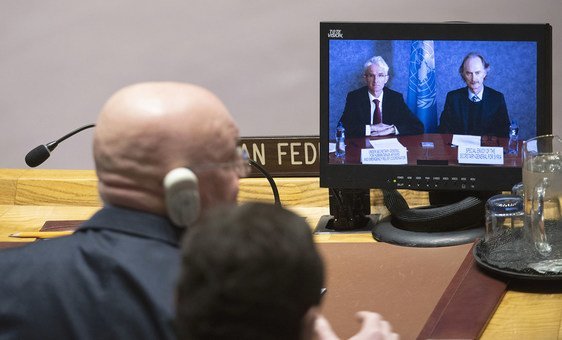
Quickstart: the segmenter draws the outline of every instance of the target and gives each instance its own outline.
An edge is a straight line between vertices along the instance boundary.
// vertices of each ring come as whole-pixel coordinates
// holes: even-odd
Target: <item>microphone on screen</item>
[[[40,165],[46,161],[50,156],[51,152],[62,142],[68,138],[86,129],[92,128],[96,124],[90,124],[81,127],[77,129],[54,141],[52,141],[46,144],[40,145],[29,151],[25,157],[26,164],[30,167],[36,167]]]

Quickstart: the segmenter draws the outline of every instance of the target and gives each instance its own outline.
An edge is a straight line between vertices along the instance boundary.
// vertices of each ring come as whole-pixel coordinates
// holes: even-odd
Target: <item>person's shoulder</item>
[[[348,93],[348,97],[359,96],[364,95],[368,93],[368,89],[367,86],[363,86],[363,87],[353,90]]]
[[[76,235],[70,235],[53,239],[36,241],[25,245],[1,250],[0,253],[0,267],[10,266],[16,264],[16,267],[34,267],[41,268],[46,265],[51,267],[54,261],[57,266],[65,261],[75,259],[78,252],[80,252],[79,246],[80,242]]]
[[[463,97],[464,98],[467,97],[467,87],[462,87],[464,88],[460,88],[449,91],[446,96],[446,100],[448,103],[461,101]]]
[[[385,96],[402,96],[402,93],[391,89],[387,87],[384,87],[383,91]]]
[[[463,87],[459,88],[452,90],[447,93],[447,95],[452,95],[450,96],[456,95],[460,95],[464,93],[467,94],[467,87]]]
[[[22,287],[36,287],[37,282],[44,284],[51,280],[46,277],[52,277],[55,272],[57,276],[63,277],[67,274],[70,267],[67,265],[72,258],[76,258],[76,254],[67,253],[69,248],[65,241],[61,242],[63,238],[67,238],[72,236],[68,236],[60,239],[55,239],[44,241],[36,241],[29,244],[2,250],[0,252],[0,271],[6,276],[6,280],[0,280],[0,290],[13,288],[16,284]]]
[[[485,93],[487,91],[490,95],[497,96],[503,96],[503,93],[492,88],[487,86],[485,86],[484,89]]]

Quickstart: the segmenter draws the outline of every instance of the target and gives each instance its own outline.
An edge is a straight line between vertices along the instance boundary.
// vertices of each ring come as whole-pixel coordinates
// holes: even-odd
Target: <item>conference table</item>
[[[458,166],[458,146],[452,143],[453,138],[453,134],[435,134],[427,133],[418,135],[375,137],[362,137],[346,138],[346,154],[344,158],[336,158],[335,153],[330,153],[330,163],[361,164],[361,149],[373,149],[372,141],[381,141],[392,138],[396,138],[400,144],[408,150],[407,155],[407,165],[447,165]],[[521,167],[522,160],[520,151],[516,154],[509,154],[505,152],[507,150],[508,138],[489,136],[482,136],[480,139],[480,145],[486,147],[500,147],[504,148],[504,158],[503,166],[516,167]],[[522,141],[518,141],[518,149],[521,151]]]
[[[434,316],[446,293],[451,291],[454,281],[466,274],[460,270],[470,258],[472,244],[437,248],[417,248],[403,247],[375,241],[370,233],[358,231],[349,233],[331,232],[316,234],[314,238],[326,264],[326,283],[327,291],[323,298],[323,311],[342,338],[349,337],[359,329],[352,313],[359,310],[371,310],[381,313],[394,327],[403,339],[415,339]],[[87,219],[100,208],[101,204],[95,193],[97,180],[91,171],[4,171],[0,171],[0,246],[22,246],[21,242],[45,242],[32,239],[17,239],[8,236],[16,232],[40,230],[46,221],[78,221]],[[540,282],[516,282],[508,280],[507,286],[488,315],[477,337],[484,339],[562,339],[562,288],[558,281],[544,284]],[[321,217],[328,214],[327,190],[319,187],[318,178],[294,178],[290,179],[279,179],[278,183],[281,200],[287,208],[306,218],[312,229]],[[244,179],[241,183],[240,201],[268,200],[270,188],[264,179]],[[448,319],[460,330],[470,326],[473,321],[469,315],[445,315],[437,317]],[[382,215],[386,213],[377,194],[373,193],[373,211]],[[487,278],[486,272],[479,273]]]

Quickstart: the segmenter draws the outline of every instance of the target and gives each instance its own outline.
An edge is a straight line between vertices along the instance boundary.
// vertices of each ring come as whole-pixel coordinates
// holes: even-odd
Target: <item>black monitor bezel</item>
[[[474,190],[509,190],[512,185],[521,181],[521,169],[508,167],[426,165],[421,166],[341,164],[329,164],[329,143],[329,36],[330,30],[339,30],[345,34],[345,39],[378,40],[466,40],[537,41],[537,111],[536,115],[537,135],[552,133],[552,27],[548,24],[470,23],[396,23],[374,22],[320,22],[320,186],[332,188],[383,188],[390,189],[397,188],[396,176],[418,176],[424,178],[455,177],[468,177],[476,179]]]

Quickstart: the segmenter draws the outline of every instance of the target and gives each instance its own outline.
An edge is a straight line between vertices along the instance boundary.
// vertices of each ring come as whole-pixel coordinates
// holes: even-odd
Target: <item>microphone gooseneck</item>
[[[50,153],[57,147],[59,143],[80,132],[86,129],[93,128],[96,124],[89,124],[76,129],[60,138],[54,141],[50,142],[46,144],[40,145],[28,152],[25,158],[26,164],[30,167],[36,167],[40,165],[44,162],[50,157]]]
[[[36,167],[42,164],[50,157],[50,153],[62,142],[72,136],[86,129],[95,127],[95,124],[90,124],[81,127],[70,132],[57,140],[38,146],[27,153],[24,160],[29,167]],[[272,189],[274,200],[274,204],[280,207],[281,205],[278,189],[274,180],[270,174],[259,164],[250,158],[249,158],[249,164],[259,171],[268,181]]]

